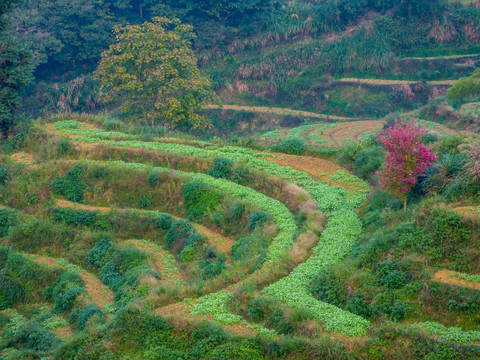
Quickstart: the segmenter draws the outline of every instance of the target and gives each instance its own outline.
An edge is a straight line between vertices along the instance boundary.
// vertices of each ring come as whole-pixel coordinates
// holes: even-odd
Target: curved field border
[[[409,85],[417,84],[423,82],[420,80],[397,80],[379,79],[357,78],[342,78],[334,81],[334,83],[351,83],[358,84],[379,85],[383,85],[388,86],[408,84]],[[427,85],[438,86],[451,86],[456,80],[440,80],[436,81],[426,81]]]
[[[459,59],[466,58],[479,57],[480,55],[480,54],[466,54],[462,55],[449,55],[433,57],[401,57],[397,59],[399,60],[438,60]]]
[[[208,105],[206,109],[217,109],[221,110],[242,111],[246,111],[260,113],[272,114],[286,116],[302,116],[306,117],[323,119],[344,120],[352,120],[352,118],[345,117],[332,115],[322,114],[306,111],[295,110],[286,108],[272,107],[253,106],[237,105]]]
[[[325,231],[332,235],[323,237],[325,241],[322,246],[316,247],[319,251],[312,261],[305,262],[303,266],[299,266],[295,274],[302,274],[309,273],[308,279],[322,268],[340,261],[349,251],[359,234],[357,226],[351,226],[360,220],[353,209],[365,200],[366,193],[357,191],[353,192],[353,200],[348,200],[347,196],[352,194],[339,187],[331,187],[303,172],[262,159],[270,154],[258,153],[249,149],[234,147],[227,147],[219,148],[214,151],[202,149],[184,145],[133,141],[122,141],[105,140],[108,136],[108,132],[101,131],[101,138],[85,137],[77,137],[75,141],[94,143],[100,142],[115,146],[132,147],[139,147],[173,153],[179,155],[206,157],[224,156],[232,160],[244,162],[258,169],[266,171],[268,174],[284,178],[304,188],[316,201],[318,206],[322,211],[330,212],[327,216],[330,221]],[[296,288],[284,288],[285,282],[278,282],[276,286],[277,292],[269,291],[278,299],[292,306],[299,306],[298,301],[289,301],[289,297],[301,299],[310,303],[316,319],[326,322],[326,329],[351,336],[362,335],[368,327],[369,322],[359,316],[352,314],[328,304],[322,303],[308,294],[308,282],[303,282]],[[219,309],[216,298],[211,299],[212,294],[204,300],[198,299],[199,303],[205,302],[203,307],[208,309],[214,314]],[[204,174],[185,174],[199,180],[209,182],[211,178]],[[141,164],[130,164],[133,168],[154,169],[150,166]],[[213,179],[220,184],[232,184],[226,180]],[[286,251],[292,243],[293,239],[284,245],[282,250]],[[113,162],[124,166],[123,162]],[[221,312],[222,318],[228,316]],[[192,311],[200,311],[197,307]],[[341,219],[351,219],[345,222]],[[331,242],[331,246],[324,247]],[[294,274],[288,281],[294,278]]]

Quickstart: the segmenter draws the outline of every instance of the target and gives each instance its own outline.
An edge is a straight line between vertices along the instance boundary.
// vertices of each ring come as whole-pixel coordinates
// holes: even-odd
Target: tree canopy
[[[95,79],[99,80],[106,101],[121,103],[121,109],[128,119],[141,119],[150,125],[161,124],[172,127],[204,129],[208,126],[208,120],[197,113],[204,105],[215,100],[214,94],[210,89],[210,80],[200,74],[191,44],[194,35],[191,26],[185,25],[178,20],[171,20],[164,18],[154,18],[152,22],[146,22],[142,25],[119,26],[115,28],[116,42],[104,53],[95,74]]]
[[[21,48],[18,43],[6,30],[8,23],[8,14],[18,2],[16,1],[4,1],[0,3],[0,130],[3,136],[7,137],[14,123],[14,112],[20,102],[19,93],[30,81],[32,69],[29,61],[30,57],[28,52]]]
[[[452,104],[457,104],[472,100],[480,96],[480,67],[473,72],[471,76],[460,79],[454,83],[452,87],[448,90],[447,95],[447,100]]]
[[[380,185],[390,193],[403,201],[406,209],[407,194],[417,182],[418,176],[423,176],[428,168],[431,167],[437,158],[429,148],[425,147],[422,143],[422,138],[426,132],[422,129],[415,127],[413,118],[409,123],[396,123],[391,127],[382,131],[381,135],[378,139],[383,145],[382,150],[386,152],[385,160],[385,164],[379,174],[380,178]]]

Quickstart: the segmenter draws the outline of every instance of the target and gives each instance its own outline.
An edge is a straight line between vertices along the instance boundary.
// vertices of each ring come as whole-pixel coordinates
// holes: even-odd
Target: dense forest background
[[[263,104],[280,104],[325,111],[324,97],[332,79],[345,74],[366,74],[376,77],[385,77],[433,80],[467,75],[474,65],[469,63],[462,67],[452,67],[447,64],[427,65],[412,73],[412,68],[401,59],[406,56],[426,56],[470,53],[478,51],[480,38],[480,9],[477,3],[465,4],[441,0],[419,1],[413,0],[377,1],[370,0],[280,1],[275,0],[229,1],[227,5],[221,1],[211,1],[87,0],[28,0],[15,9],[11,17],[10,34],[33,53],[34,81],[24,96],[22,112],[35,116],[53,112],[96,111],[104,109],[99,99],[98,85],[93,82],[91,74],[97,65],[101,54],[113,41],[113,26],[120,24],[138,24],[158,16],[179,19],[194,26],[196,37],[194,45],[202,71],[211,76],[215,91],[226,101],[238,103],[245,99]],[[368,109],[368,99],[363,102],[363,110],[354,109],[356,115],[385,115],[378,109]],[[329,97],[338,97],[334,89],[330,89]],[[335,112],[338,104],[329,108],[326,112]]]

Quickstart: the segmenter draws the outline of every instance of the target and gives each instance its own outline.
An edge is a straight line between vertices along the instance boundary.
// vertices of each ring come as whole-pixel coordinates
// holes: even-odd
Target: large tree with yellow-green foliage
[[[203,129],[210,125],[206,117],[199,115],[199,111],[207,104],[217,99],[211,90],[209,79],[201,74],[197,66],[197,61],[191,45],[194,37],[192,26],[182,24],[178,19],[154,18],[152,22],[146,22],[140,25],[119,26],[115,28],[116,42],[104,52],[94,77],[99,80],[106,101],[120,103],[121,109],[127,118],[153,125],[159,124],[171,127]]]
[[[480,68],[478,68],[468,77],[462,78],[455,82],[452,87],[448,90],[447,95],[447,99],[451,104],[456,105],[466,102],[476,100],[480,95]]]

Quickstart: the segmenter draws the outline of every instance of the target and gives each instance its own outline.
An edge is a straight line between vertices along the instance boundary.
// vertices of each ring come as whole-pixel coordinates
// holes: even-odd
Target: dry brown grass
[[[10,156],[11,159],[16,162],[31,166],[37,161],[33,155],[33,154],[21,152],[19,152],[11,155]]]

